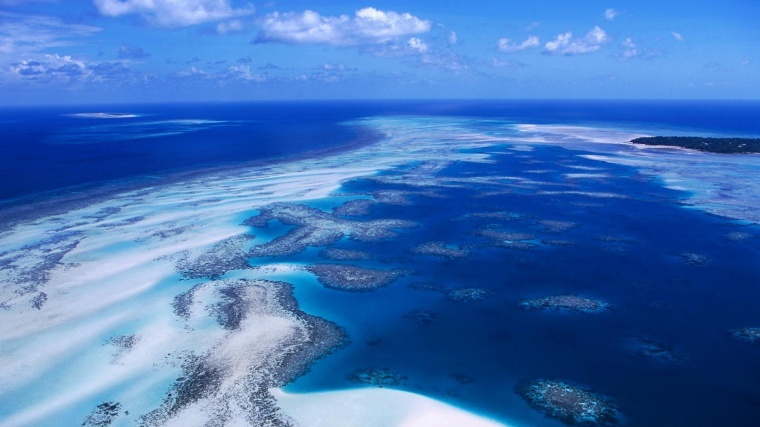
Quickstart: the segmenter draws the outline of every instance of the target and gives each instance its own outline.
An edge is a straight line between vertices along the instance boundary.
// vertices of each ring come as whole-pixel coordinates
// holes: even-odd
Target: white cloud
[[[281,14],[277,12],[270,14],[260,23],[262,30],[254,41],[258,43],[265,43],[270,42],[296,44],[325,44],[343,46],[386,43],[404,36],[429,32],[431,28],[431,21],[423,20],[408,13],[399,13],[391,11],[383,11],[370,7],[356,11],[354,17],[343,15],[334,17],[328,16],[323,16],[316,12],[308,10],[301,14],[291,13]]]
[[[0,55],[21,55],[57,47],[73,45],[77,39],[92,35],[102,30],[100,27],[76,24],[67,24],[58,19],[44,16],[26,15],[0,11]]]
[[[507,68],[505,67],[514,68],[524,68],[526,65],[523,63],[516,61],[506,61],[494,58],[493,58],[491,62],[491,66],[495,68]]]
[[[590,53],[594,52],[600,49],[603,44],[609,42],[611,39],[604,30],[597,26],[591,30],[581,39],[574,38],[572,32],[566,32],[555,37],[555,39],[546,43],[544,49],[544,53],[551,54],[574,55]]]
[[[243,31],[244,27],[243,23],[239,19],[229,21],[221,22],[217,24],[216,29],[217,33],[222,34],[235,33]]]
[[[407,45],[413,50],[420,53],[424,53],[428,52],[429,48],[429,47],[425,42],[418,38],[414,37],[412,37],[407,41]]]
[[[612,20],[618,15],[618,12],[614,9],[610,8],[605,10],[605,17],[606,19],[611,21]]]
[[[683,41],[683,35],[677,32],[671,32],[672,35],[675,40],[679,41]]]
[[[198,77],[202,78],[208,76],[208,73],[202,70],[195,67],[196,66],[192,66],[188,68],[180,71],[176,73],[176,77],[182,77],[186,78],[191,77]]]
[[[124,43],[123,42],[120,46],[118,54],[120,59],[142,59],[152,56],[141,48],[137,46]]]
[[[237,17],[251,14],[255,11],[251,5],[244,8],[234,8],[229,4],[229,0],[97,0],[93,0],[96,7],[102,15],[113,17],[134,14],[141,16],[153,25],[170,28],[187,26]]]
[[[247,65],[240,65],[238,66],[233,66],[228,68],[226,76],[231,78],[235,78],[240,79],[247,81],[259,82],[263,82],[267,80],[267,77],[264,75],[256,73],[251,73],[250,67]]]
[[[536,36],[529,36],[526,40],[519,44],[517,44],[508,38],[502,38],[498,40],[497,45],[497,50],[500,52],[509,53],[521,51],[525,50],[529,48],[536,47],[540,46],[540,39]]]
[[[630,37],[624,40],[622,44],[626,49],[623,53],[623,57],[626,58],[630,58],[638,56],[639,53],[636,45]]]
[[[25,60],[17,62],[11,65],[8,70],[12,76],[14,76],[21,80],[33,81],[41,83],[51,83],[66,84],[87,79],[92,73],[85,65],[82,61],[76,60],[67,55],[63,56],[56,54],[47,54],[33,60]]]
[[[458,44],[459,40],[457,33],[452,31],[452,32],[449,33],[447,40],[450,45]]]

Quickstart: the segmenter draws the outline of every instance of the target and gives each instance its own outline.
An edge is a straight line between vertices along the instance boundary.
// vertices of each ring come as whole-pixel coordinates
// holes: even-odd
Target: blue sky
[[[457,98],[565,98],[760,99],[760,2],[753,0],[634,1],[488,0],[469,2],[451,0],[361,1],[317,2],[313,1],[157,0],[0,0],[0,105],[285,99]]]

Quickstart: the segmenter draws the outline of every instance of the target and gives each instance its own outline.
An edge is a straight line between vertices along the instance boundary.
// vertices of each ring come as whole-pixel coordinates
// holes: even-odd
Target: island
[[[679,147],[707,152],[727,154],[735,154],[760,153],[760,138],[725,138],[703,137],[675,136],[655,136],[651,137],[642,137],[636,138],[630,141],[631,143],[655,146],[666,146]]]

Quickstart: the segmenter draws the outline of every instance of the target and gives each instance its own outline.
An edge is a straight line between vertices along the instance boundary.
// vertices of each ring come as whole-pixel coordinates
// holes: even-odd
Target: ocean
[[[69,424],[156,425],[240,417],[253,425],[288,425],[278,418],[245,413],[251,407],[278,410],[263,390],[273,386],[293,395],[384,387],[425,396],[509,426],[602,425],[756,425],[760,412],[760,310],[760,213],[760,157],[634,147],[626,142],[639,134],[760,137],[760,103],[717,101],[353,101],[176,105],[64,107],[0,111],[0,219],[0,320],[0,401],[0,425],[36,425],[64,419]],[[582,402],[540,401],[529,387],[550,382],[576,391],[564,397],[597,402],[613,416],[577,415]],[[260,379],[290,363],[282,354],[307,354],[290,376]],[[316,425],[288,409],[282,419],[294,425]],[[382,411],[359,399],[354,404],[366,413]],[[335,345],[317,351],[316,336]],[[282,297],[289,288],[300,311]],[[281,292],[279,298],[255,296],[255,292]],[[255,403],[241,405],[235,392]],[[260,362],[242,361],[264,353]]]

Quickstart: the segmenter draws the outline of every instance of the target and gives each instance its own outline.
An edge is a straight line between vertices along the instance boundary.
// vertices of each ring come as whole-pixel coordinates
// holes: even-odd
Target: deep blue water
[[[603,168],[610,178],[575,181],[573,191],[620,193],[628,198],[593,199],[577,194],[537,195],[529,189],[500,192],[504,188],[485,184],[435,189],[440,197],[411,196],[410,206],[376,204],[362,220],[388,218],[415,220],[419,227],[400,231],[398,238],[368,244],[344,239],[335,246],[369,252],[373,260],[354,262],[365,267],[410,269],[414,273],[373,292],[349,293],[326,289],[313,283],[294,284],[303,309],[345,326],[351,341],[348,346],[317,362],[310,372],[288,387],[296,392],[356,387],[346,377],[359,368],[386,368],[404,378],[399,386],[500,418],[532,425],[560,426],[527,406],[514,391],[518,383],[539,378],[562,379],[590,388],[613,399],[630,426],[713,425],[754,426],[760,419],[760,347],[729,336],[729,329],[760,325],[760,228],[681,206],[686,193],[667,189],[654,177],[642,175],[635,168],[598,162],[578,157],[579,152],[545,145],[528,152],[495,154],[493,164],[454,163],[436,175],[442,177],[510,175],[542,180],[544,190],[567,180],[562,175],[580,171],[572,166]],[[439,115],[495,119],[525,123],[559,123],[648,129],[661,127],[724,135],[760,135],[760,102],[599,102],[571,101],[435,102],[258,103],[252,104],[98,107],[0,111],[0,201],[73,186],[249,162],[287,161],[367,141],[372,137],[340,123],[376,115]],[[522,299],[571,293],[610,302],[610,311],[592,314],[527,311],[518,306]],[[476,232],[485,229],[532,234],[537,245],[533,250],[495,247]],[[434,240],[472,248],[466,260],[414,255],[409,249]],[[380,190],[410,190],[405,186],[355,179],[340,189],[344,194],[369,193]],[[636,340],[661,343],[675,358],[664,361],[640,356],[630,348]],[[483,301],[456,302],[431,289],[481,288],[489,293]],[[120,119],[76,118],[65,114],[95,111],[134,113],[140,117]],[[278,261],[323,262],[315,249]],[[431,322],[416,322],[407,315],[415,309],[431,313]],[[546,229],[545,219],[573,224],[563,231]],[[504,211],[515,213],[510,220],[471,215]],[[707,261],[695,266],[685,261],[684,253],[703,255]],[[725,236],[738,231],[755,237],[738,242]],[[383,172],[389,175],[404,174],[401,169]]]
[[[580,181],[576,190],[625,194],[627,199],[591,199],[577,195],[537,196],[528,191],[488,196],[502,187],[479,184],[460,189],[435,188],[443,197],[414,196],[410,206],[377,205],[366,219],[404,218],[421,224],[391,241],[364,244],[346,239],[336,246],[372,252],[375,260],[360,263],[366,267],[411,269],[415,273],[384,289],[366,293],[344,293],[315,286],[298,288],[297,295],[308,311],[317,312],[347,327],[352,341],[347,348],[317,363],[312,372],[289,386],[292,391],[312,391],[356,386],[348,378],[356,369],[387,369],[403,378],[400,386],[503,419],[533,425],[560,426],[527,406],[514,392],[518,383],[539,378],[562,379],[612,397],[630,426],[756,425],[760,411],[760,348],[728,336],[728,331],[740,325],[760,323],[756,302],[760,299],[760,241],[756,238],[736,243],[725,238],[726,233],[739,231],[758,234],[760,229],[679,206],[683,193],[663,188],[657,180],[638,175],[636,169],[583,160],[575,152],[555,147],[542,147],[524,155],[504,154],[492,165],[456,164],[437,176],[528,175],[538,159],[552,172],[541,175],[541,181],[561,183],[570,166],[602,167],[614,179]],[[613,305],[609,312],[595,314],[527,311],[518,306],[521,299],[565,294],[603,299]],[[488,247],[487,240],[474,233],[485,228],[531,234],[538,241],[564,240],[563,245],[541,244],[532,250]],[[475,248],[467,259],[457,260],[411,254],[409,249],[432,240]],[[448,300],[441,292],[420,290],[420,284],[449,288],[481,288],[490,292],[485,300],[461,303]],[[645,357],[630,348],[635,340],[661,343],[673,353],[674,361]],[[410,188],[361,180],[344,186],[347,193]],[[507,211],[515,214],[512,220],[471,217],[472,213]],[[433,313],[433,321],[421,323],[405,316],[414,309]],[[710,258],[705,265],[690,265],[680,255],[694,252]],[[564,221],[575,225],[564,231],[548,230],[542,220]],[[303,263],[321,262],[311,251],[291,259]]]

